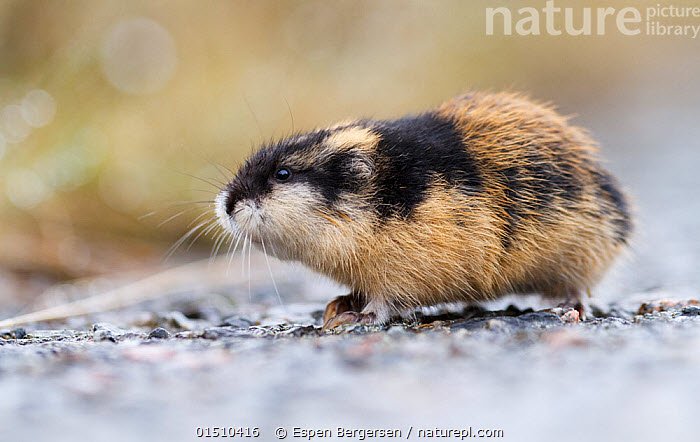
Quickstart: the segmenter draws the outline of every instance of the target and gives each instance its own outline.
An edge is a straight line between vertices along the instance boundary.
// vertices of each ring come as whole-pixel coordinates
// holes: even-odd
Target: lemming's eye
[[[283,167],[278,169],[277,169],[274,174],[275,179],[279,181],[284,181],[288,180],[291,176],[291,171],[288,169]]]

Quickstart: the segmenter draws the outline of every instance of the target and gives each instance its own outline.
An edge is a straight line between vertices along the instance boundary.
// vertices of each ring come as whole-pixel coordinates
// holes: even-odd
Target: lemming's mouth
[[[215,212],[220,226],[235,235],[241,234],[258,243],[259,239],[263,234],[262,230],[264,226],[263,217],[263,211],[256,202],[248,199],[237,201],[233,207],[231,207],[230,196],[226,191],[222,191],[215,199]]]

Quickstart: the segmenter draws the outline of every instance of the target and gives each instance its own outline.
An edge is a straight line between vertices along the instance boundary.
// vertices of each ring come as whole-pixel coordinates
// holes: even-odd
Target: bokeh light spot
[[[151,193],[152,184],[149,182],[147,170],[140,170],[130,163],[117,163],[103,170],[100,174],[98,184],[100,198],[109,206],[118,211],[125,213],[141,210],[145,202],[152,196]]]
[[[1,132],[0,134],[0,158],[1,160],[4,156],[6,151],[6,141],[4,136]]]
[[[33,171],[28,169],[16,169],[8,173],[6,179],[6,193],[9,200],[17,207],[23,209],[31,209],[35,207],[50,196],[51,190],[43,181],[39,175]]]
[[[47,91],[39,89],[35,89],[26,94],[21,103],[21,114],[25,121],[31,126],[36,128],[45,126],[53,121],[56,111],[56,104],[54,99]]]
[[[0,113],[0,131],[4,134],[6,142],[13,143],[21,143],[30,134],[31,128],[22,115],[22,110],[20,105],[12,104],[4,107]]]
[[[174,41],[170,33],[158,23],[150,19],[141,17],[120,21],[110,29],[102,45],[101,56],[102,70],[108,81],[117,89],[130,94],[148,94],[157,92],[164,88],[175,72],[177,65],[177,57]]]

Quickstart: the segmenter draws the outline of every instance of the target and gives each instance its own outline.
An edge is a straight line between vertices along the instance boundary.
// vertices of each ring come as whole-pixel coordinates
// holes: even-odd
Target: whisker
[[[245,256],[245,252],[248,239],[248,235],[245,235],[243,245],[241,251],[241,274],[242,278],[244,276]]]
[[[195,237],[190,243],[186,249],[188,251],[191,249],[199,238],[206,235],[217,227],[218,224],[217,224],[215,219],[212,219],[207,222],[212,224],[209,225],[209,226],[198,233]]]
[[[226,231],[225,239],[230,239],[228,247],[226,252],[224,256],[226,256],[230,255],[234,240],[235,239],[233,235],[230,231]],[[227,240],[224,240],[224,244],[226,241]]]
[[[210,189],[205,189],[191,188],[187,190],[190,192],[199,192],[204,193],[211,194],[214,192]],[[221,190],[223,189],[218,189]]]
[[[217,168],[222,167],[227,170],[233,175],[235,175],[235,174],[232,170],[221,164],[212,160],[211,158],[205,155],[204,155],[200,152],[195,152],[190,149],[188,149],[189,153],[205,161],[211,165]],[[230,179],[224,175],[224,179],[227,180]]]
[[[271,268],[265,246],[264,240],[262,236],[261,237],[261,243],[263,252],[268,269],[271,279],[274,288],[280,305],[283,305],[283,303],[277,286]]]
[[[170,208],[190,205],[194,205],[215,204],[215,200],[199,200],[195,201],[175,201],[171,203],[161,205],[161,207],[142,215],[136,219],[140,221],[158,214]]]
[[[247,98],[243,97],[243,99],[249,111],[253,117],[254,120],[258,130],[260,139],[262,141],[264,137],[263,136],[263,132],[259,121],[255,113],[252,108],[252,107]]]
[[[252,244],[252,237],[249,241],[248,258],[248,281],[249,295],[249,299],[252,300],[252,296],[251,281],[252,277],[251,272],[251,266]]]
[[[225,181],[229,181],[231,178],[231,176],[227,176],[224,172],[228,171],[231,175],[235,175],[235,173],[226,167],[220,164],[209,159],[207,159],[207,162],[211,165],[215,167]]]
[[[209,258],[211,262],[216,246],[217,245],[222,233],[221,231],[216,231],[214,235],[213,236],[213,243],[210,252],[210,256]],[[216,230],[214,229],[213,229],[211,230]]]
[[[217,180],[210,180],[200,177],[184,172],[176,172],[181,174],[200,181],[206,184],[210,185],[219,190],[222,190],[226,185],[226,183],[220,182]]]
[[[171,221],[179,217],[185,213],[186,213],[199,208],[195,206],[190,208],[184,209],[171,216],[157,224],[156,228],[159,228]]]
[[[213,263],[214,259],[218,256],[219,251],[226,238],[226,232],[224,231],[220,231],[217,236],[217,238],[213,247],[213,251],[210,255],[210,264]]]
[[[191,204],[214,204],[215,200],[211,199],[209,200],[191,200],[175,201],[163,207],[167,208]]]
[[[296,132],[295,131],[295,126],[294,119],[290,104],[286,98],[287,97],[283,97],[288,109],[292,127],[292,133]]]
[[[172,256],[183,243],[193,234],[202,227],[207,224],[207,221],[202,221],[183,235],[167,250],[165,255],[164,260],[165,261],[169,260]]]
[[[202,218],[207,215],[211,215],[211,212],[207,211],[206,211],[204,212],[203,212],[192,220],[188,225],[188,227],[192,225]],[[215,216],[211,216],[210,219],[207,220],[207,222],[215,221],[216,219],[216,217]]]
[[[214,203],[216,201],[213,199],[209,199],[207,200],[177,200],[166,203],[159,206],[160,210],[178,206],[186,205],[191,204]],[[206,191],[210,194],[213,193],[210,191]]]
[[[230,272],[230,270],[232,263],[234,257],[242,235],[239,231],[239,233],[237,233],[234,239],[235,239],[235,244],[233,248],[233,250],[230,254],[229,260],[226,272],[227,276]],[[232,241],[233,243],[233,238]]]
[[[231,174],[231,178],[232,177],[236,175],[236,172],[230,168],[223,164],[216,162],[220,167],[222,167]]]
[[[153,216],[159,212],[156,210],[154,210],[138,217],[137,220],[140,221],[141,221],[149,217]]]

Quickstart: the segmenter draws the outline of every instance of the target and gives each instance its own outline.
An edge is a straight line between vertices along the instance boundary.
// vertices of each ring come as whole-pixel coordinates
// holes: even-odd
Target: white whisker
[[[166,252],[164,259],[166,261],[172,257],[172,256],[183,243],[193,234],[198,230],[207,224],[207,221],[202,221],[179,238]]]
[[[226,254],[229,257],[228,262],[227,268],[225,272],[226,275],[228,275],[232,259],[233,255],[234,256],[232,251],[235,251],[234,247],[234,243],[235,241],[237,245],[236,238],[236,236],[232,232],[228,232],[228,236],[230,239],[229,246],[227,250]]]
[[[188,173],[182,172],[177,172],[181,174],[200,181],[213,187],[220,191],[221,190],[226,187],[226,183],[221,182],[217,180],[211,180],[201,177],[196,176]]]
[[[196,205],[210,205],[215,202],[212,200],[190,200],[184,201],[175,201],[162,205],[156,209],[138,217],[137,220],[141,221],[159,214],[165,211],[174,207],[189,206],[196,206],[187,209],[187,211],[197,209]],[[174,215],[173,218],[174,218],[180,215]],[[205,191],[211,194],[211,191]],[[162,222],[164,225],[167,221]]]
[[[199,220],[205,216],[210,215],[211,215],[211,212],[209,211],[205,211],[193,219],[188,225],[188,227],[199,221]],[[215,220],[215,216],[211,216],[208,221],[209,222]]]
[[[156,228],[159,228],[171,221],[179,217],[185,213],[186,213],[199,208],[195,206],[185,209],[184,209],[171,216],[157,224]]]
[[[252,245],[252,237],[249,241],[248,258],[248,281],[249,295],[249,299],[252,300],[251,279],[251,265]]]
[[[230,273],[230,269],[241,238],[243,234],[239,233],[238,232],[235,236],[235,244],[233,248],[233,250],[230,254],[229,261],[227,267],[226,273],[227,275]]]
[[[283,303],[277,286],[271,268],[265,246],[264,240],[261,236],[261,243],[266,263],[268,268],[272,283],[276,293],[280,305],[283,305]]]
[[[152,216],[153,216],[159,212],[156,210],[154,210],[138,217],[137,220],[140,221],[141,221]]]
[[[217,238],[214,244],[212,252],[210,255],[210,265],[211,265],[217,256],[223,243],[225,242],[226,236],[226,231],[223,231],[223,230],[218,233],[216,238]]]
[[[248,240],[248,236],[246,234],[244,237],[243,245],[241,251],[241,277],[244,277],[245,271],[245,253]]]
[[[213,218],[206,222],[210,223],[210,225],[205,229],[203,229],[200,233],[196,235],[194,239],[191,241],[186,250],[189,251],[200,237],[204,236],[208,234],[218,226],[218,225],[215,218]]]

